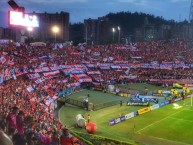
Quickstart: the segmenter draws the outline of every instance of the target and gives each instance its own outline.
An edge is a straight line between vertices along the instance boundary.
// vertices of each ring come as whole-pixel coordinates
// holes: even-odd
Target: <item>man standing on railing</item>
[[[136,125],[135,122],[133,128],[134,126],[133,130],[135,134],[136,129]]]
[[[120,106],[122,106],[122,102],[123,104],[122,99],[120,102]]]
[[[89,113],[87,116],[87,123],[91,122],[90,121],[90,117],[91,117]]]
[[[147,95],[148,93],[148,88],[146,87],[145,86],[144,95]]]

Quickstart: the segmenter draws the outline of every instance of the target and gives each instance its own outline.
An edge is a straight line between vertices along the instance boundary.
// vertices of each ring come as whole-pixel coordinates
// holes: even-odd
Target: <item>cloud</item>
[[[129,3],[135,5],[146,5],[146,3],[147,5],[146,0],[118,0],[118,2],[123,3]]]

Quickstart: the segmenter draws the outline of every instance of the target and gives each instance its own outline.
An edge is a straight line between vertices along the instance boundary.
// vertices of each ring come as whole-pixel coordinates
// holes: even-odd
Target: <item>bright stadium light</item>
[[[28,27],[27,29],[29,32],[33,31],[33,28],[32,27]]]
[[[55,37],[55,45],[56,43],[56,35],[59,31],[59,27],[57,26],[53,26],[52,29],[53,33],[54,31]]]
[[[113,41],[114,43],[114,38],[115,28],[112,28],[113,36]]]
[[[31,35],[31,31],[32,33],[33,29],[32,27],[27,27],[27,30],[29,34],[29,38]]]
[[[119,31],[118,35],[119,33],[118,38],[118,43],[120,43],[120,31],[121,29],[118,25],[118,33]]]

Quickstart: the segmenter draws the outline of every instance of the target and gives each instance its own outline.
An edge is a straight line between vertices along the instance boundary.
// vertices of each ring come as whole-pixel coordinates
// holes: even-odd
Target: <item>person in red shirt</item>
[[[63,145],[72,145],[73,143],[72,137],[69,133],[67,128],[63,128],[62,131],[62,135],[60,137],[60,144]]]
[[[16,117],[17,128],[18,134],[24,134],[24,112],[23,111],[19,111],[18,115]]]
[[[19,111],[17,107],[13,107],[12,110],[13,111],[9,114],[8,115],[6,119],[7,127],[8,136],[11,132],[15,132],[13,131],[17,130],[16,116],[17,116],[18,112]]]

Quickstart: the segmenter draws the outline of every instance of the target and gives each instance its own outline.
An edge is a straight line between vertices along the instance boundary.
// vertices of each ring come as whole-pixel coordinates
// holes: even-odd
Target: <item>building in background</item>
[[[104,17],[100,17],[97,19],[90,19],[92,18],[86,19],[84,21],[84,32],[85,32],[84,34],[85,40],[87,44],[104,44],[108,42],[110,34],[109,23],[108,19]]]
[[[144,40],[143,33],[143,28],[136,28],[134,34],[135,39],[133,40],[137,42],[138,41],[143,41]]]
[[[59,30],[58,31],[56,35],[57,42],[64,42],[69,40],[69,13],[65,12],[61,11],[63,12],[53,14],[49,13],[33,13],[36,14],[39,18],[39,27],[34,35],[34,37],[38,39],[47,42],[45,41],[54,42],[55,40],[55,35],[52,29],[55,26],[57,26]]]
[[[99,17],[98,20],[98,32],[97,39],[99,44],[105,44],[110,42],[110,38],[111,32],[110,33],[111,29],[108,27],[110,26],[110,22],[109,22],[108,18],[103,17]]]
[[[92,43],[97,44],[98,42],[97,37],[98,33],[97,35],[98,29],[98,22],[97,24],[98,20],[97,19],[93,19],[89,18],[90,19],[84,20],[85,37],[85,40],[87,44],[94,44]]]
[[[4,36],[3,37],[4,33],[4,28],[0,27],[0,38],[1,40]]]
[[[135,41],[144,41],[161,40],[173,38],[171,34],[173,27],[172,27],[169,25],[157,25],[149,23],[147,16],[144,20],[144,25],[142,27],[138,28],[135,29]],[[177,31],[172,31],[175,32]],[[177,34],[179,33],[178,31]]]

